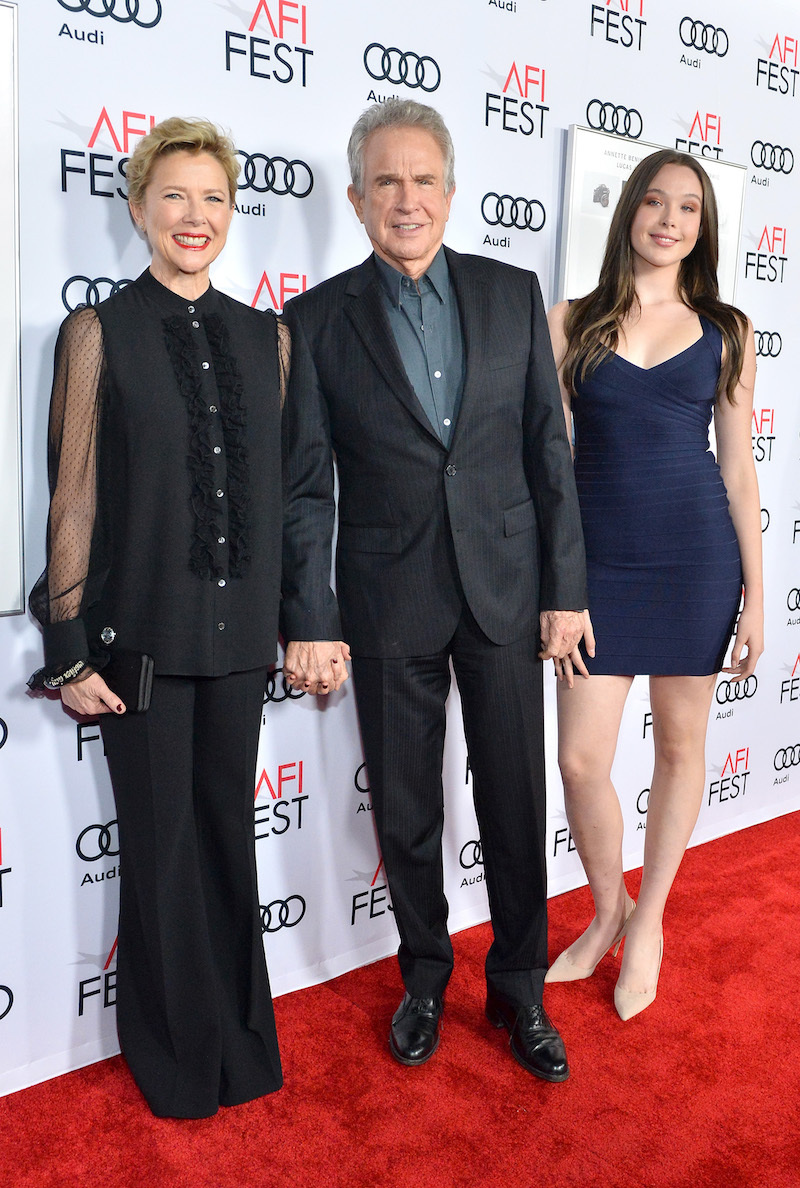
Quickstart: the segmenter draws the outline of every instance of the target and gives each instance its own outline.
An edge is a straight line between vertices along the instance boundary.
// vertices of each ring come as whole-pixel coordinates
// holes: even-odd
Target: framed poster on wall
[[[562,213],[562,234],[557,299],[580,297],[591,291],[597,284],[605,244],[613,213],[627,178],[641,160],[663,146],[620,137],[572,124],[568,133],[566,171]],[[719,258],[718,275],[721,300],[734,303],[746,179],[746,167],[703,156],[700,160],[714,187],[719,217]]]
[[[0,2],[0,159],[3,163],[5,184],[0,189],[0,614],[21,613],[24,607],[22,531],[20,339],[19,292],[17,63],[16,6]]]

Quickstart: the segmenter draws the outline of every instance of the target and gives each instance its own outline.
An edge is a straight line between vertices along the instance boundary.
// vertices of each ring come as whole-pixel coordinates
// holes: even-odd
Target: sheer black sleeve
[[[89,662],[101,668],[102,658],[93,656],[81,615],[90,597],[95,597],[105,575],[96,545],[98,534],[98,451],[105,369],[102,328],[94,309],[86,307],[74,313],[62,325],[56,346],[54,376],[49,420],[48,467],[50,506],[47,534],[47,566],[30,594],[29,607],[44,629],[45,666],[29,680],[30,687],[57,686],[80,676]]]

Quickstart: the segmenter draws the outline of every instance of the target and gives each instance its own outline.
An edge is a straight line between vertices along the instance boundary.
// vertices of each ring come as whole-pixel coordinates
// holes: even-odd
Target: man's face
[[[429,132],[417,127],[394,127],[374,131],[364,145],[364,194],[358,195],[351,184],[348,195],[377,255],[395,268],[416,280],[426,271],[441,245],[454,191],[445,194],[443,156],[437,142]]]

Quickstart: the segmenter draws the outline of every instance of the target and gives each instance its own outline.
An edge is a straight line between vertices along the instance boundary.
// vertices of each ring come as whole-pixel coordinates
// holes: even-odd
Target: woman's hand
[[[764,649],[763,614],[760,607],[748,608],[745,600],[745,605],[739,617],[730,666],[723,668],[723,672],[730,675],[730,681],[735,682],[747,679],[754,671],[758,660]]]
[[[82,715],[93,717],[105,713],[114,713],[120,715],[126,713],[126,708],[118,696],[111,691],[99,673],[92,672],[89,676],[82,680],[71,682],[62,686],[60,690],[62,702],[70,709]]]
[[[573,649],[566,657],[554,660],[554,667],[556,676],[559,682],[565,682],[569,688],[573,687],[575,670],[588,680],[589,674],[578,646]],[[584,624],[583,638],[587,654],[592,657],[595,655],[596,647],[592,624],[588,610],[584,610],[583,615]]]

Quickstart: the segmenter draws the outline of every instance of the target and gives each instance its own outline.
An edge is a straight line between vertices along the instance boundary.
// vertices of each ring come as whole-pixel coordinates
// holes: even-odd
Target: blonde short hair
[[[207,153],[218,161],[226,174],[231,203],[234,204],[237,190],[237,181],[241,167],[236,155],[236,150],[231,138],[211,122],[203,119],[188,119],[180,117],[170,117],[157,124],[137,144],[128,162],[126,172],[129,202],[140,205],[144,200],[145,192],[155,167],[161,158],[172,153],[182,151],[194,154]]]

